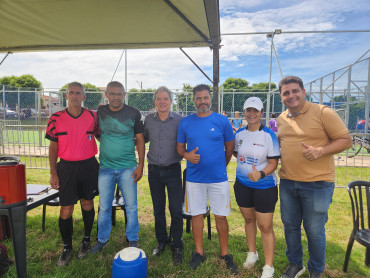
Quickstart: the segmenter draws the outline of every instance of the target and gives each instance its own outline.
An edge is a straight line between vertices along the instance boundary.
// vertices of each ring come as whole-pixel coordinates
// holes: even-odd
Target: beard
[[[197,112],[204,113],[210,110],[211,106],[212,105],[207,105],[207,107],[205,108],[200,108],[202,104],[198,105],[200,106],[196,106]]]

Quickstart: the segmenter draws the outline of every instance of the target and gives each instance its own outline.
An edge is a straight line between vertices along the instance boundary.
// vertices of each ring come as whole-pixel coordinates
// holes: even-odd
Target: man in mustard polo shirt
[[[298,277],[305,271],[302,260],[303,256],[301,238],[301,230],[302,220],[308,241],[309,259],[307,263],[310,278],[320,277],[325,267],[325,250],[326,246],[325,225],[328,219],[328,210],[331,202],[334,189],[334,182],[335,168],[333,155],[349,148],[352,143],[349,133],[343,122],[336,112],[326,106],[312,103],[305,99],[305,91],[302,80],[295,76],[288,76],[280,80],[279,87],[281,99],[288,109],[279,116],[277,120],[281,150],[280,187],[281,217],[283,222],[287,247],[286,254],[289,261],[289,266],[282,276],[283,278]]]

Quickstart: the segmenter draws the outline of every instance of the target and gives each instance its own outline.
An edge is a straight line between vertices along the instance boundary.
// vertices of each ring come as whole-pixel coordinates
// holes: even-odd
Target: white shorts
[[[231,213],[230,206],[230,189],[228,181],[217,183],[197,183],[186,181],[186,193],[185,198],[184,213],[187,213],[193,216],[200,215],[206,213],[207,209],[207,192],[211,210],[213,214],[221,216],[227,216]]]

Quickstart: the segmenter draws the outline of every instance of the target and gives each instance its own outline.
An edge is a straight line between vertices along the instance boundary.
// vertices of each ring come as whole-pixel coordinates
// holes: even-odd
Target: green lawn
[[[113,258],[116,253],[127,246],[124,236],[124,229],[123,212],[117,211],[117,225],[113,227],[109,243],[101,253],[81,261],[77,259],[77,253],[83,233],[83,225],[80,208],[76,207],[74,215],[74,233],[73,237],[74,251],[74,256],[71,263],[68,267],[56,268],[56,262],[62,249],[62,245],[58,227],[58,208],[48,207],[45,234],[41,230],[42,207],[30,211],[27,215],[27,239],[28,277],[111,277],[111,270]],[[192,235],[185,233],[185,224],[183,237],[184,243],[184,263],[179,266],[173,266],[169,247],[158,259],[150,256],[152,250],[156,244],[154,229],[154,220],[147,176],[144,176],[138,185],[139,218],[140,226],[140,246],[146,253],[148,257],[148,273],[150,277],[231,277],[222,262],[218,259],[219,253],[217,234],[213,216],[212,220],[212,239],[208,241],[206,231],[206,222],[204,233],[204,247],[207,259],[196,271],[190,270],[187,265],[194,247]],[[352,228],[352,222],[349,198],[346,189],[339,188],[335,190],[333,201],[329,211],[329,220],[326,226],[327,237],[326,267],[323,277],[370,277],[370,269],[364,266],[365,248],[357,243],[354,244],[347,274],[342,272],[343,262],[348,241]],[[239,277],[259,277],[264,263],[261,239],[260,234],[257,235],[257,247],[260,255],[260,259],[256,268],[251,271],[247,271],[242,268],[248,250],[244,232],[244,223],[235,201],[231,184],[232,213],[228,218],[230,227],[229,248],[240,271]],[[283,231],[283,225],[280,219],[280,208],[278,202],[274,219],[274,227],[276,235],[275,268],[275,277],[279,277],[288,264],[285,254],[285,243]],[[31,170],[27,169],[27,183],[35,183],[48,184],[49,176],[48,170]],[[235,162],[229,166],[229,180],[235,179]],[[307,263],[308,255],[306,237],[303,235],[304,257],[304,262]],[[16,277],[16,271],[14,265],[9,271],[6,277]],[[14,259],[11,241],[6,241],[10,256]],[[96,238],[96,222],[91,237]],[[309,277],[307,273],[300,277]],[[99,201],[96,199],[96,208]]]

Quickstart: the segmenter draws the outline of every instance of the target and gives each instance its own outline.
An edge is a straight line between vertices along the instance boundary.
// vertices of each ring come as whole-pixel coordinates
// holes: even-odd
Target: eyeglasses
[[[109,96],[114,97],[123,97],[124,94],[122,93],[109,93]]]

